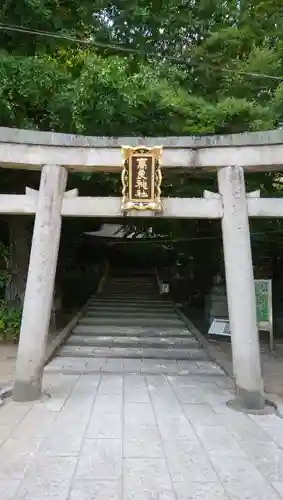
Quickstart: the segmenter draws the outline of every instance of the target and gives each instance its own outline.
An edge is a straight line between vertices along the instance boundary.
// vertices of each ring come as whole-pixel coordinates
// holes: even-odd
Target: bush
[[[0,340],[7,342],[17,343],[19,339],[21,321],[22,313],[22,308],[9,306],[4,302],[0,302]]]

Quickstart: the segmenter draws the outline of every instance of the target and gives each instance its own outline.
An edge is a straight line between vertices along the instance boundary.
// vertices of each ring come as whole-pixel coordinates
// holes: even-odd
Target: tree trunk
[[[25,216],[10,216],[8,220],[9,226],[9,247],[10,251],[7,268],[9,276],[5,292],[5,300],[8,304],[22,306],[25,292],[26,282],[28,269],[31,239],[30,222],[29,218]]]

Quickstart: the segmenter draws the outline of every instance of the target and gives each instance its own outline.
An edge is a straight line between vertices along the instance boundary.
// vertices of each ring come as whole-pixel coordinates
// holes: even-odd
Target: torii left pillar
[[[61,231],[61,210],[67,179],[67,171],[64,167],[56,165],[44,165],[42,169],[31,251],[24,303],[19,345],[16,367],[16,376],[12,396],[14,401],[31,401],[39,399],[42,393],[42,380],[46,350],[46,346],[49,327],[58,254]]]

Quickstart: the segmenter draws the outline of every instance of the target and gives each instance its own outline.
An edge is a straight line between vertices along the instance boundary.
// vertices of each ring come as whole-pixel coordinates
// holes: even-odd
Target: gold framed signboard
[[[158,146],[151,148],[143,146],[134,147],[124,146],[122,152],[124,159],[122,173],[122,211],[139,210],[139,211],[148,210],[159,212],[162,210],[161,199],[161,184],[162,180],[161,167],[162,146]]]

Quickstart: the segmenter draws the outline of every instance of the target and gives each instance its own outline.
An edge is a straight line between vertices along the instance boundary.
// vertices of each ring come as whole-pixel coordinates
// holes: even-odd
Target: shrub
[[[17,343],[19,339],[21,320],[22,314],[22,309],[19,307],[8,306],[4,301],[0,303],[0,340],[4,341],[9,342]]]

